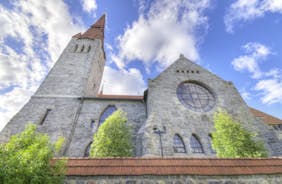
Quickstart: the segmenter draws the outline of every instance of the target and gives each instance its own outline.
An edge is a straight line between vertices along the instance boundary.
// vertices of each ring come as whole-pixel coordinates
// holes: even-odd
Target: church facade
[[[182,55],[170,66],[154,79],[148,81],[148,87],[143,96],[113,95],[107,95],[99,93],[105,62],[105,55],[103,47],[105,16],[103,16],[83,34],[74,35],[53,67],[37,91],[23,108],[13,117],[0,134],[0,142],[6,142],[11,135],[21,132],[28,122],[36,123],[39,131],[48,134],[53,142],[63,135],[66,141],[61,156],[78,157],[88,156],[93,136],[105,119],[117,109],[121,109],[127,113],[128,123],[132,129],[135,156],[147,157],[152,156],[177,157],[215,157],[215,152],[211,147],[211,132],[214,131],[213,114],[220,109],[228,112],[247,129],[257,134],[257,140],[263,140],[270,156],[282,156],[282,120],[248,107],[232,83],[224,80],[187,59]]]

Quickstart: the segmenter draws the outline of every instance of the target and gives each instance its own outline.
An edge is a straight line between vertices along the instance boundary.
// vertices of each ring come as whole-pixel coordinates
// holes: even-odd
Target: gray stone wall
[[[269,132],[269,127],[263,123],[256,120],[250,112],[248,107],[243,100],[231,82],[227,82],[202,68],[183,57],[182,57],[163,72],[155,79],[149,81],[147,106],[148,112],[148,119],[145,124],[142,137],[143,145],[143,156],[160,155],[160,145],[158,135],[154,133],[153,128],[156,127],[160,129],[164,126],[166,127],[166,132],[163,136],[163,150],[165,156],[178,156],[201,157],[213,157],[214,155],[209,148],[209,140],[208,136],[214,129],[213,118],[213,114],[219,109],[225,110],[233,115],[235,119],[242,122],[243,126],[254,133],[258,133],[257,139],[263,139],[267,144],[266,135],[274,139],[276,137]],[[178,85],[185,81],[196,81],[208,87],[216,97],[216,104],[214,108],[209,111],[204,113],[191,110],[186,107],[179,101],[176,92]],[[187,154],[182,154],[174,153],[173,148],[173,137],[176,133],[181,136],[185,144],[187,150]],[[196,134],[199,138],[203,146],[204,154],[193,154],[190,148],[190,138],[192,134]],[[274,155],[278,148],[269,152]],[[265,146],[270,150],[271,148],[269,144]]]
[[[66,139],[65,152],[70,143],[77,120],[77,115],[80,110],[80,102],[79,97],[87,95],[95,96],[98,92],[103,72],[105,60],[104,55],[103,48],[101,40],[79,39],[73,38],[69,43],[37,91],[29,101],[8,123],[0,133],[0,142],[6,142],[13,135],[22,131],[27,123],[30,122],[38,125],[38,131],[48,134],[53,142],[59,137],[62,136]],[[41,124],[48,109],[52,109],[48,113],[42,125]]]
[[[262,119],[256,118],[257,122],[261,122],[256,124],[258,125],[256,125],[259,129],[260,130],[260,134],[264,139],[264,140],[267,144],[267,145],[270,150],[270,156],[281,156],[282,154],[282,140],[281,140],[279,131],[275,130],[272,126],[269,126],[264,123]]]
[[[78,177],[74,177],[68,176],[66,179],[65,184],[282,184],[282,175],[264,175],[228,176],[204,176],[182,175],[162,176],[158,176],[146,175],[144,176],[100,176]]]
[[[22,131],[27,123],[32,123],[37,124],[38,130],[40,132],[47,133],[50,137],[52,142],[54,142],[61,136],[68,140],[71,133],[71,129],[73,122],[79,103],[78,99],[68,98],[51,98],[43,97],[45,98],[37,97],[32,97],[28,103],[14,116],[1,132],[0,141],[5,143],[9,139],[11,135],[13,135]],[[43,123],[43,117],[45,116],[47,108],[52,110],[48,114]]]
[[[80,157],[84,156],[86,148],[93,139],[93,135],[97,130],[99,126],[99,120],[102,113],[109,105],[114,105],[118,109],[120,109],[127,113],[128,123],[132,130],[133,137],[132,141],[134,145],[134,156],[140,156],[137,148],[141,147],[140,143],[137,143],[137,133],[141,126],[145,121],[146,117],[145,110],[145,104],[140,100],[137,101],[133,100],[102,100],[92,98],[94,99],[87,99],[83,101],[82,107],[75,130],[70,147],[67,153],[67,156],[76,157]],[[90,126],[92,120],[96,121],[92,129]]]
[[[86,94],[89,95],[96,95],[99,89],[104,67],[104,58],[102,44],[101,40],[79,39],[73,38],[66,47],[56,63],[51,70],[35,94],[35,96],[81,96]],[[82,52],[80,51],[84,45],[84,49]],[[90,46],[90,52],[87,51]],[[76,45],[78,46],[76,50]]]

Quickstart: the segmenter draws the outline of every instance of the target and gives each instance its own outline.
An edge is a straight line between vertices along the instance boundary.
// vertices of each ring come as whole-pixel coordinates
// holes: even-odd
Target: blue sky
[[[230,1],[208,0],[150,0],[124,0],[120,1],[98,0],[51,0],[45,1],[31,0],[19,1],[1,0],[0,6],[0,129],[28,100],[38,87],[65,47],[73,34],[83,32],[99,18],[102,14],[106,13],[105,48],[107,59],[103,79],[104,93],[115,94],[142,94],[147,85],[147,79],[155,77],[178,58],[181,53],[186,57],[228,81],[232,81],[245,100],[248,105],[278,117],[282,118],[282,0],[236,0]]]

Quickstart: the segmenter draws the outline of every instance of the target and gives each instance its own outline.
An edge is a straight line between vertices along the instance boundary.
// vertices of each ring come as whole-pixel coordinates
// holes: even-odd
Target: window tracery
[[[175,134],[173,138],[173,148],[175,153],[186,153],[185,145],[181,137],[177,134]]]
[[[204,151],[201,143],[200,142],[199,138],[194,134],[193,133],[190,139],[190,144],[192,152],[193,153],[204,153]]]

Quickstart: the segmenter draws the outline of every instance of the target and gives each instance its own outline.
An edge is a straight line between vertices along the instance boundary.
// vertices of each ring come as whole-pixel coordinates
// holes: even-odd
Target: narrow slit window
[[[95,124],[95,120],[91,120],[90,127],[92,129],[94,129]]]
[[[193,153],[204,153],[204,151],[201,143],[200,142],[199,138],[194,134],[193,133],[190,139],[190,144],[192,152]]]
[[[186,151],[184,143],[181,137],[177,134],[175,134],[173,138],[173,148],[175,153],[186,153]]]
[[[47,108],[49,109],[46,109],[46,111],[39,124],[40,125],[42,125],[45,121],[48,115],[51,110],[52,109]]]
[[[91,48],[91,46],[89,44],[87,52],[90,52]]]

